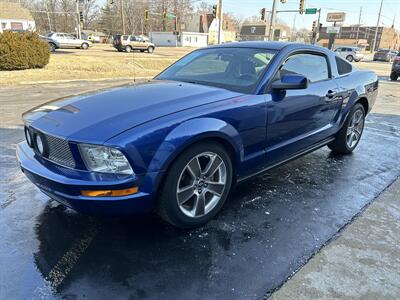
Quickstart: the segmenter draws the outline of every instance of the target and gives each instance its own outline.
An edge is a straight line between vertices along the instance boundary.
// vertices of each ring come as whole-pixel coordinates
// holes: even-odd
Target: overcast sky
[[[380,4],[381,0],[305,0],[305,4],[306,8],[322,8],[321,20],[324,25],[327,25],[326,20],[326,14],[329,12],[346,12],[346,17],[345,24],[357,24],[359,15],[360,7],[362,7],[362,11],[361,24],[366,25],[375,26],[377,21]],[[223,0],[224,6],[224,10],[244,17],[250,17],[255,15],[259,16],[261,8],[265,7],[267,10],[271,10],[273,0]],[[395,16],[395,27],[400,30],[400,0],[383,0],[382,16],[380,22],[380,26],[391,26]],[[300,15],[297,13],[279,13],[278,18],[284,21],[291,27],[295,18],[295,24],[297,28],[311,28],[312,21],[316,19],[317,15]],[[299,8],[299,0],[286,0],[285,5],[278,1],[278,10],[295,10]],[[212,4],[216,4],[219,0],[192,0],[193,4],[195,5],[203,1]],[[100,3],[105,3],[105,0],[99,0]]]

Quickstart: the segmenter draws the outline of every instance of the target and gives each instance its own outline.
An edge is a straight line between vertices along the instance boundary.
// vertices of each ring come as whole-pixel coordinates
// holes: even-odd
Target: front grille
[[[60,138],[48,135],[44,135],[46,139],[49,148],[48,155],[48,159],[58,164],[72,168],[75,168],[75,161],[72,154],[68,141],[65,140]]]
[[[28,128],[32,141],[36,140],[35,139],[35,135],[41,135],[41,137],[45,139],[45,143],[47,147],[46,156],[47,159],[57,164],[71,168],[75,168],[75,161],[68,141],[57,137],[42,133],[32,128]],[[34,148],[38,154],[40,154],[34,142],[29,145]]]

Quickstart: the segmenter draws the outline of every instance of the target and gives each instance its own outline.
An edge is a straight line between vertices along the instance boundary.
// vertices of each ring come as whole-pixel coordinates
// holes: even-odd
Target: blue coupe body
[[[239,89],[234,87],[200,83],[188,80],[172,80],[168,78],[168,69],[149,82],[122,87],[87,95],[58,100],[30,110],[23,116],[29,137],[42,136],[47,152],[38,151],[34,143],[23,142],[18,145],[17,155],[22,170],[37,187],[50,197],[80,212],[94,214],[103,213],[116,215],[148,212],[153,210],[170,166],[184,150],[192,145],[205,141],[218,143],[224,147],[231,157],[234,181],[238,182],[328,144],[334,140],[355,103],[361,103],[367,113],[376,99],[378,85],[377,76],[371,72],[358,70],[351,67],[347,73],[339,74],[341,60],[332,52],[323,48],[308,45],[284,43],[244,42],[223,45],[197,50],[192,53],[207,51],[235,51],[239,49],[256,49],[267,50],[274,55],[251,88]],[[316,54],[327,62],[327,78],[311,82],[302,88],[275,89],[270,87],[274,78],[289,56],[300,54]],[[132,173],[95,172],[86,166],[79,144],[99,145],[119,150],[126,158],[132,169]],[[137,187],[136,193],[121,196],[109,195],[94,197],[86,194],[81,191],[112,190],[123,190]],[[288,76],[285,84],[298,84],[296,76]],[[187,58],[182,58],[176,65],[184,63]],[[221,61],[226,61],[223,55]]]

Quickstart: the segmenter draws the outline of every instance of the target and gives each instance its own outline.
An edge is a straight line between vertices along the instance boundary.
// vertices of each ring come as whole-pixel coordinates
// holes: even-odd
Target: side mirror
[[[276,81],[272,83],[271,88],[274,90],[281,90],[300,89],[305,89],[308,87],[309,81],[307,78],[302,75],[292,74],[290,75],[282,75],[281,79]]]

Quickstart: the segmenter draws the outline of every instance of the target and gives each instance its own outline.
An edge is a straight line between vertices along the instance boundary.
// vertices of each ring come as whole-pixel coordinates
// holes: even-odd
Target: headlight
[[[79,144],[80,152],[87,168],[92,171],[97,172],[109,173],[126,174],[134,174],[134,173],[128,161],[124,155],[117,149],[108,147],[95,145]]]

